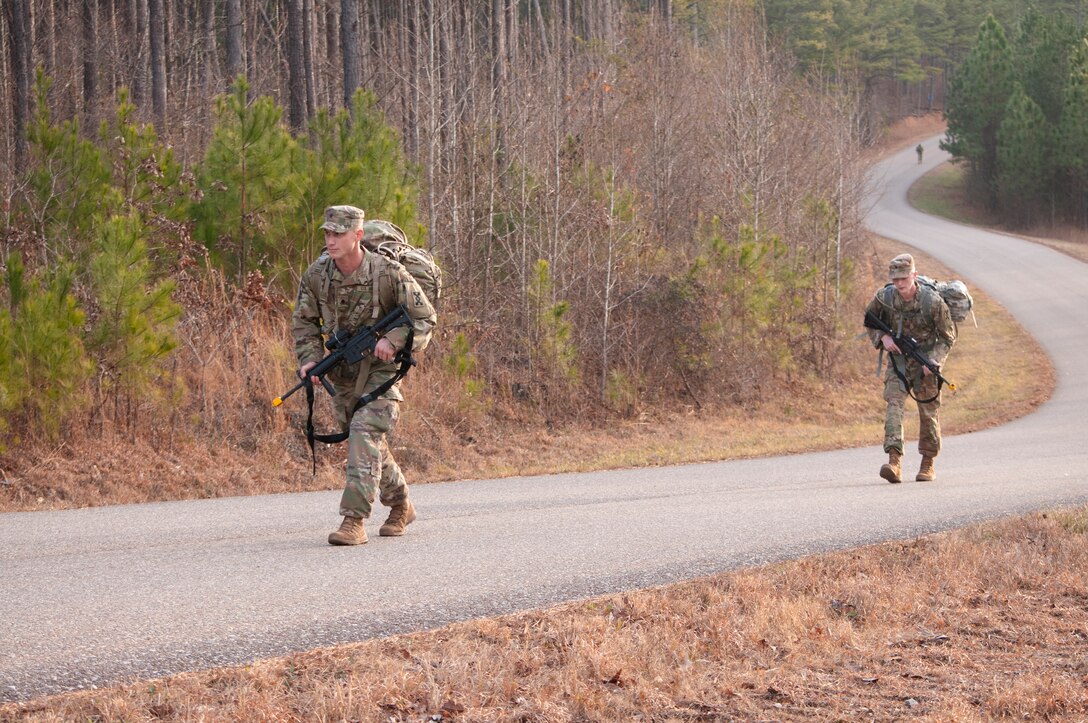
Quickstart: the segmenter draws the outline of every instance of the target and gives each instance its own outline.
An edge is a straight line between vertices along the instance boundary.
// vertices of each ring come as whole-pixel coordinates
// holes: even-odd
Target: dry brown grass
[[[889,721],[1088,720],[1088,506],[975,526],[959,531],[807,558],[661,588],[590,599],[560,606],[254,663],[0,707],[2,721],[118,720],[597,721],[856,720]]]
[[[249,721],[357,720],[362,721],[693,721],[766,720],[891,721],[1088,720],[1088,507],[970,527],[966,530],[835,553],[654,589],[575,602],[567,605],[226,668],[0,706],[0,721]],[[398,451],[417,481],[694,461],[878,443],[882,410],[870,352],[861,340],[833,384],[781,391],[755,408],[709,415],[683,409],[603,428],[536,429],[499,422],[447,394],[432,375],[413,379],[410,398],[436,394],[430,407],[409,405]],[[947,370],[963,389],[945,405],[945,427],[951,434],[997,423],[1028,412],[1049,395],[1054,383],[1046,357],[1000,307],[978,294],[979,329],[964,328]],[[241,474],[202,445],[141,450],[156,460],[156,477],[180,480],[170,493],[210,495],[340,486],[337,471],[328,463],[316,482],[310,482],[296,437],[274,423],[253,448],[262,468]],[[86,499],[132,501],[135,495],[152,495],[155,485],[110,487],[106,480],[124,476],[126,456],[100,440],[79,442],[94,450],[100,481]],[[45,456],[30,475],[84,481],[58,454]],[[1027,350],[998,376],[986,360],[1008,343]],[[900,249],[877,239],[870,262],[877,269]],[[920,255],[924,269],[937,277],[951,273]],[[26,506],[57,506],[46,498]]]
[[[3,463],[8,481],[0,487],[0,511],[48,509],[340,488],[344,446],[319,449],[318,474],[311,478],[309,452],[299,431],[305,415],[301,392],[287,402],[283,412],[273,412],[268,400],[286,387],[286,330],[282,319],[249,307],[241,319],[193,318],[182,332],[185,374],[180,414],[192,415],[200,435],[178,431],[187,426],[164,424],[153,433],[140,435],[106,425],[94,430],[71,430],[63,445],[41,448]],[[701,462],[878,444],[883,413],[875,367],[876,355],[864,340],[847,342],[834,376],[821,381],[801,377],[764,390],[758,405],[700,410],[691,405],[668,409],[646,409],[635,419],[570,421],[545,426],[536,418],[465,401],[437,360],[423,360],[424,372],[405,381],[408,402],[392,446],[412,483]],[[961,389],[946,397],[942,422],[946,434],[970,432],[1024,415],[1048,397],[1054,382],[1049,361],[1035,343],[997,303],[975,290],[978,329],[965,322],[945,372]],[[863,263],[880,270],[902,247],[876,238]],[[920,268],[936,277],[949,278],[953,271],[918,253]],[[331,420],[327,398],[319,393],[318,419]],[[916,436],[916,421],[908,417],[907,436]],[[1011,359],[1000,356],[1007,347],[1022,350]],[[217,346],[223,337],[235,343]]]

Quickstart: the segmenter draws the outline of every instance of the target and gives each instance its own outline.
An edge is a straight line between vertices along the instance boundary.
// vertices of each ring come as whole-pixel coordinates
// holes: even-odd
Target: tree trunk
[[[8,49],[13,78],[12,108],[13,114],[14,168],[25,168],[28,151],[26,132],[30,113],[31,64],[31,54],[30,11],[29,0],[3,0],[3,15],[9,29],[9,40]]]
[[[97,96],[97,33],[95,0],[82,0],[81,7],[82,42],[82,86],[84,110],[89,113],[93,112]]]
[[[352,110],[352,99],[361,82],[361,63],[360,50],[361,34],[359,9],[357,0],[341,0],[340,33],[340,41],[343,70],[344,101],[345,107]]]
[[[304,41],[303,0],[287,0],[287,61],[288,71],[289,123],[291,128],[296,134],[301,132],[305,126],[306,116],[306,88],[304,58]]]
[[[152,108],[158,133],[162,136],[166,131],[166,108],[167,84],[166,75],[165,20],[163,4],[163,0],[148,0],[148,19],[150,46]]]
[[[314,59],[315,55],[313,45],[315,36],[314,13],[313,0],[303,0],[302,10],[303,14],[303,65],[307,107],[306,108],[306,116],[307,120],[311,119],[316,111],[317,101],[316,79],[314,69]]]
[[[217,61],[216,22],[215,0],[203,0],[203,25],[204,50],[203,73],[204,92],[208,98],[213,97],[215,92],[215,81]]]
[[[137,99],[138,87],[138,65],[142,40],[138,34],[137,5],[134,0],[129,0],[125,3],[122,18],[122,33],[124,40],[122,74],[129,89],[130,98],[135,105],[140,106]]]
[[[323,24],[325,39],[325,55],[323,65],[326,74],[331,76],[337,66],[341,63],[339,38],[340,30],[339,4],[328,2],[324,5],[324,15]],[[337,98],[335,78],[330,78],[324,85],[323,105],[334,109]]]
[[[406,129],[409,156],[415,164],[420,162],[421,144],[420,114],[421,102],[421,83],[420,41],[421,27],[420,4],[418,1],[410,4],[406,11],[405,23],[406,27],[406,35],[405,50],[407,54],[405,59],[410,70],[410,79],[408,91],[410,96],[408,125]]]
[[[45,4],[44,12],[45,18],[41,22],[44,30],[41,34],[41,45],[45,47],[38,47],[43,56],[43,61],[46,74],[51,77],[57,77],[57,50],[56,43],[57,29],[56,14],[54,3],[49,2]]]
[[[149,89],[149,32],[149,13],[148,0],[132,0],[133,9],[129,12],[134,20],[135,31],[132,42],[133,48],[133,71],[132,78],[134,103],[146,109]]]
[[[531,0],[531,2],[539,30],[539,40],[544,60],[546,65],[551,62],[551,53],[548,35],[548,27],[543,16],[540,0]]]
[[[242,10],[242,0],[226,0],[226,68],[228,84],[232,83],[241,75],[245,73],[243,54],[244,40],[244,24]]]
[[[506,60],[506,35],[505,31],[506,9],[506,0],[492,0],[492,15],[491,19],[492,41],[491,53],[492,67],[492,104],[495,132],[496,130],[495,147],[496,153],[505,155],[504,115],[507,67]]]

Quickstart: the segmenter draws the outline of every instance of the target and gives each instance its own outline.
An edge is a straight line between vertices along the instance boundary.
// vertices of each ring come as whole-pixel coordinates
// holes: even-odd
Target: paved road
[[[0,700],[19,700],[55,692],[226,664],[530,608],[626,589],[654,585],[824,551],[953,528],[973,522],[1059,504],[1088,502],[1088,456],[1081,438],[1087,389],[1074,380],[1088,353],[1088,266],[1043,247],[930,219],[911,211],[901,199],[909,182],[941,160],[931,140],[923,167],[909,148],[883,164],[874,177],[887,183],[887,192],[875,198],[869,224],[880,233],[909,242],[943,260],[1009,308],[1055,357],[1059,381],[1055,397],[1034,414],[998,429],[947,439],[938,482],[888,485],[877,479],[879,421],[875,419],[873,448],[724,463],[418,486],[413,494],[422,515],[404,539],[376,538],[377,519],[370,524],[371,544],[357,548],[330,548],[323,540],[334,524],[338,493],[330,492],[0,515]]]

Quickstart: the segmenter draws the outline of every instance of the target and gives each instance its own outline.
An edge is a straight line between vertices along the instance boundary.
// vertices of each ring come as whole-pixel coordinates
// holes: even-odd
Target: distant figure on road
[[[341,330],[353,333],[403,305],[412,321],[413,349],[423,349],[429,339],[436,320],[435,311],[416,281],[403,266],[365,248],[361,243],[364,236],[364,212],[357,207],[340,205],[326,208],[323,222],[326,250],[303,274],[291,325],[301,378],[325,356],[322,332],[329,335]],[[390,452],[386,436],[397,425],[402,394],[397,383],[367,405],[356,409],[356,402],[364,395],[376,390],[396,375],[395,354],[408,342],[408,326],[395,328],[379,340],[372,355],[352,366],[343,363],[326,376],[337,392],[334,401],[342,428],[349,432],[345,488],[340,502],[341,526],[327,537],[330,545],[358,545],[368,541],[363,521],[370,516],[376,495],[380,489],[380,502],[392,509],[379,534],[383,536],[400,536],[416,517],[405,478]]]
[[[918,404],[920,426],[918,447],[923,459],[916,480],[929,481],[936,479],[934,460],[942,447],[939,419],[940,387],[930,369],[913,358],[902,353],[892,336],[878,330],[868,329],[874,347],[890,354],[884,382],[883,398],[887,403],[883,449],[890,459],[880,469],[879,476],[891,483],[901,483],[901,460],[903,453],[903,418],[906,397],[911,394]],[[889,283],[876,292],[866,309],[880,319],[900,337],[911,337],[918,342],[920,352],[939,366],[943,364],[956,339],[956,328],[945,302],[936,290],[918,284],[914,258],[909,254],[900,254],[889,263]]]
[[[920,142],[916,147],[916,151],[918,159],[918,163],[921,164],[923,160],[923,156],[924,150],[923,146]]]

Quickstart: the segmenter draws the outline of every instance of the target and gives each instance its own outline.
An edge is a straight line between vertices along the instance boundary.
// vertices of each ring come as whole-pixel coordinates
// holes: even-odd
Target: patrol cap
[[[324,221],[320,228],[339,234],[361,227],[365,217],[363,209],[348,205],[338,205],[325,208]]]
[[[891,260],[889,267],[889,278],[893,280],[900,278],[906,278],[916,271],[914,259],[910,254],[900,254]]]

